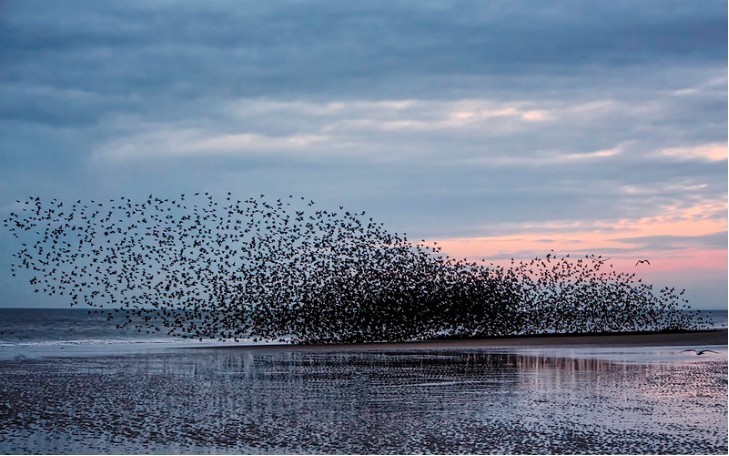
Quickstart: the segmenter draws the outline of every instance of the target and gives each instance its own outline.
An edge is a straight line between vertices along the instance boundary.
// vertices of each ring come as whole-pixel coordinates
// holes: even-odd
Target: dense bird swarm
[[[149,198],[136,202],[124,197],[106,202],[90,201],[63,202],[55,199],[45,203],[36,197],[17,202],[18,208],[4,222],[20,243],[11,273],[26,275],[36,292],[65,297],[71,303],[102,308],[120,326],[135,326],[138,330],[198,338],[288,340],[299,343],[367,342],[525,334],[686,329],[697,325],[696,316],[684,311],[687,306],[682,291],[663,289],[656,293],[632,274],[618,273],[600,257],[553,257],[516,262],[507,267],[448,258],[437,247],[408,241],[405,235],[392,234],[362,212],[318,210],[314,202],[293,196],[269,201],[263,196],[238,201],[229,194],[219,202],[211,194],[194,194],[172,199]]]

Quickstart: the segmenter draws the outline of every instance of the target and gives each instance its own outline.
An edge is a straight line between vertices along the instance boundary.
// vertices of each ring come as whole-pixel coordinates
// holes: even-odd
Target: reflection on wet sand
[[[0,368],[0,451],[5,453],[142,452],[186,452],[427,453],[727,453],[727,360],[686,363],[614,364],[608,361],[456,351],[380,352],[230,351],[202,350],[177,353],[118,357],[1,362]]]

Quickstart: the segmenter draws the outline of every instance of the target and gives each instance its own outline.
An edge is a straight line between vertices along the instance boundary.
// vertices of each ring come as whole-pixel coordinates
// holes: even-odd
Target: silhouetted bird
[[[716,351],[706,349],[702,350],[690,349],[686,349],[688,350],[682,350],[682,352],[686,352],[688,351],[695,352],[696,355],[702,355],[709,352],[712,353],[717,353],[718,355],[718,352],[714,352]]]
[[[175,198],[160,198],[150,194],[138,202],[126,196],[103,202],[65,204],[55,199],[45,203],[35,196],[18,202],[19,208],[3,222],[20,244],[12,257],[11,274],[26,277],[34,292],[67,297],[71,303],[101,308],[117,326],[194,338],[287,340],[303,343],[398,341],[444,337],[482,337],[517,334],[630,331],[693,327],[697,321],[679,308],[684,292],[665,287],[656,293],[633,274],[615,272],[603,264],[607,259],[588,255],[577,260],[548,253],[545,259],[513,260],[507,267],[445,256],[437,242],[412,244],[404,234],[392,233],[363,212],[336,212],[319,209],[313,199],[289,197],[287,201],[259,196],[237,201],[229,191],[220,202],[209,192],[196,192]]]

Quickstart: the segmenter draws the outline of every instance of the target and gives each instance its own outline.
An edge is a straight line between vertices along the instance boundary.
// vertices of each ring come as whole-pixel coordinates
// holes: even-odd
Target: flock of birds
[[[125,197],[103,201],[43,201],[35,196],[19,202],[4,224],[19,241],[11,274],[25,276],[36,292],[64,297],[72,305],[81,304],[99,308],[120,326],[193,338],[287,340],[300,343],[340,343],[474,337],[519,334],[597,332],[683,329],[697,326],[696,315],[689,313],[683,291],[665,288],[656,293],[633,274],[615,272],[602,257],[588,256],[575,259],[551,255],[504,266],[453,259],[443,254],[438,246],[410,242],[405,235],[393,234],[362,212],[318,209],[313,201],[299,197],[235,199],[229,192],[221,200],[208,193],[197,193],[172,199],[150,196],[137,202]]]

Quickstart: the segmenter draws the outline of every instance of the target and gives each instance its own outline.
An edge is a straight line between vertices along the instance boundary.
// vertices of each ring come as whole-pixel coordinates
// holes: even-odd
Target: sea
[[[141,330],[131,327],[117,328],[116,320],[109,321],[107,317],[108,313],[92,309],[65,308],[59,309],[0,308],[0,359],[15,359],[51,356],[80,356],[158,351],[173,348],[215,346],[224,345],[255,345],[278,344],[278,341],[263,342],[244,338],[237,341],[201,340],[167,335],[163,333]],[[704,322],[703,329],[727,328],[727,310],[701,310]]]
[[[228,343],[265,345],[272,342],[262,342],[244,338],[237,341],[213,340],[204,340],[168,335],[163,332],[155,332],[130,326],[117,328],[117,322],[125,320],[118,316],[112,320],[108,319],[109,312],[96,309],[59,308],[47,309],[21,308],[0,308],[0,359],[17,359],[62,356],[86,356],[119,355],[135,353],[146,353],[176,348],[210,346]]]

